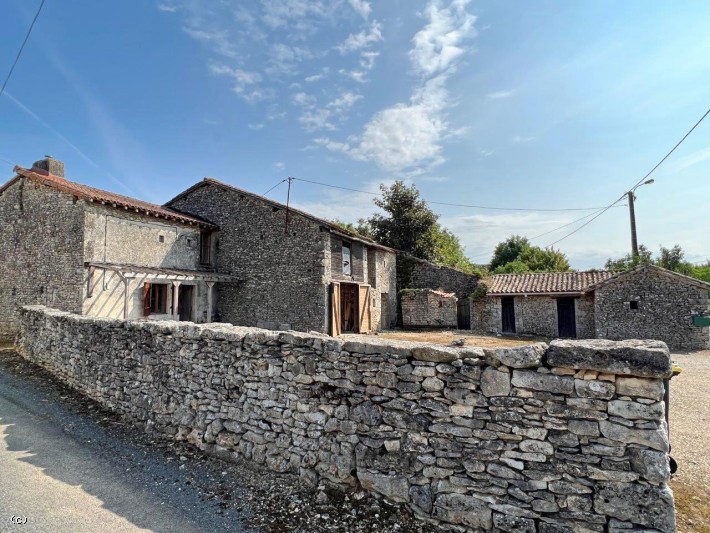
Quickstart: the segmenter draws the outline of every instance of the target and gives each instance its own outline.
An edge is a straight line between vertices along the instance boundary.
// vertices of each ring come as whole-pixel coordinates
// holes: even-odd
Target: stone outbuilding
[[[402,313],[403,327],[408,328],[434,327],[457,328],[457,298],[455,294],[431,289],[404,289],[400,294]]]
[[[620,273],[605,271],[504,274],[495,275],[484,282],[487,288],[485,295],[473,299],[471,315],[472,329],[483,333],[526,334],[546,337],[626,339],[660,339],[675,349],[704,349],[710,346],[710,328],[695,324],[700,320],[694,318],[708,313],[708,294],[710,284],[652,265],[641,265],[626,272]]]
[[[396,251],[347,230],[338,225],[305,212],[211,178],[205,178],[167,203],[168,208],[209,220],[220,227],[216,260],[217,271],[238,271],[244,280],[242,284],[218,287],[219,310],[222,321],[240,325],[309,330],[336,335],[347,332],[364,333],[389,327],[396,319]]]
[[[0,272],[0,337],[10,339],[18,332],[19,308],[24,305],[40,304],[89,316],[134,319],[141,318],[186,320],[206,323],[212,320],[216,303],[214,297],[214,285],[237,282],[235,275],[215,272],[213,236],[218,230],[217,226],[201,218],[180,213],[164,207],[73,182],[64,178],[64,165],[59,161],[48,158],[35,163],[31,169],[15,167],[16,176],[0,187]]]

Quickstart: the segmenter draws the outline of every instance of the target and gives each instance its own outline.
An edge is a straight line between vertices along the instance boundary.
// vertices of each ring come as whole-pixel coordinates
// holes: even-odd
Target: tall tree
[[[639,254],[636,258],[629,254],[619,259],[608,259],[605,266],[608,270],[617,271],[623,271],[628,270],[642,264],[653,264],[669,270],[692,276],[696,276],[696,268],[692,264],[685,260],[685,253],[680,245],[674,245],[671,249],[661,246],[658,256],[654,259],[653,254],[645,245],[639,245]]]
[[[605,266],[606,270],[617,271],[625,271],[641,264],[653,264],[652,252],[644,245],[642,243],[638,248],[638,256],[635,257],[630,253],[618,259],[607,259]]]
[[[391,186],[379,185],[382,192],[382,198],[375,199],[374,203],[383,210],[385,214],[374,214],[368,221],[374,239],[387,246],[401,250],[416,257],[428,260],[435,260],[436,256],[437,221],[438,217],[426,204],[420,197],[419,192],[414,185],[408,187],[401,181],[397,181]]]
[[[434,230],[435,252],[433,262],[461,270],[470,273],[480,273],[477,268],[465,254],[464,250],[457,236],[450,231],[436,223]]]
[[[496,246],[490,265],[490,270],[496,273],[514,273],[533,272],[570,271],[570,266],[566,256],[561,251],[550,248],[543,248],[536,246],[532,246],[527,238],[517,235],[513,235]]]

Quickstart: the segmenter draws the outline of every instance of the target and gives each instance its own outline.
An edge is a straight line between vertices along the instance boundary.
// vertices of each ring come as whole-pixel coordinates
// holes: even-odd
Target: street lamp
[[[635,215],[634,204],[635,197],[634,192],[637,188],[643,185],[652,184],[654,181],[654,179],[649,179],[644,182],[637,185],[627,192],[629,209],[630,217],[631,233],[632,247],[632,257],[634,258],[638,257],[638,246],[637,239]]]

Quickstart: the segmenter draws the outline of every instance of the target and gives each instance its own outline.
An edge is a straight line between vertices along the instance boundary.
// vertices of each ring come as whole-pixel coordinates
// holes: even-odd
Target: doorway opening
[[[179,288],[178,299],[178,312],[180,321],[193,321],[193,308],[194,286],[190,285],[184,285]]]
[[[576,338],[576,328],[575,305],[573,298],[559,298],[557,301],[558,329],[558,335],[562,338]]]
[[[502,333],[516,333],[515,315],[514,297],[501,297],[502,319]]]

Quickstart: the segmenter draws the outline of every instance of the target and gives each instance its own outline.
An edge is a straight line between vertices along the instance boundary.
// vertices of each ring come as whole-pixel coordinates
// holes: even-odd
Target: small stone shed
[[[710,344],[710,328],[695,326],[693,317],[707,313],[710,284],[652,265],[642,265],[621,274],[605,271],[505,274],[495,275],[485,281],[487,292],[483,297],[473,299],[471,310],[472,329],[484,333],[496,333],[527,334],[547,337],[625,339],[655,339],[664,341],[673,349],[695,350],[708,348]]]
[[[428,327],[444,327],[455,328],[457,324],[457,298],[455,294],[431,289],[405,289],[400,293],[402,312],[403,326],[407,328]]]

